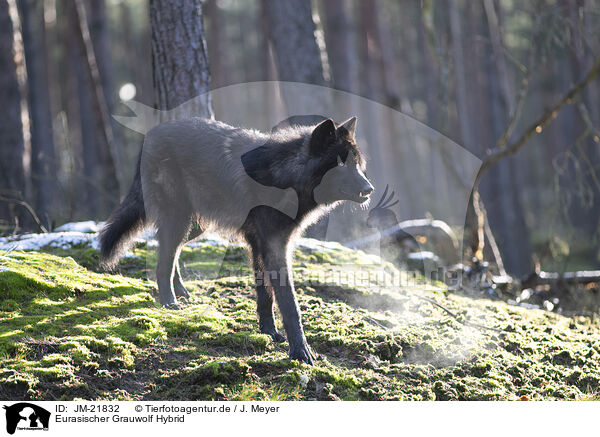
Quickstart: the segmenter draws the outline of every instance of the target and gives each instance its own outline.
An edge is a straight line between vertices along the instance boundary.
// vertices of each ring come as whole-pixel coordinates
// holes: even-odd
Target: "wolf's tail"
[[[112,269],[117,263],[121,255],[128,247],[131,241],[137,234],[143,230],[146,222],[146,217],[142,189],[140,169],[141,161],[141,152],[138,160],[135,177],[130,189],[128,193],[117,208],[112,213],[100,233],[100,251],[101,267],[105,269]]]

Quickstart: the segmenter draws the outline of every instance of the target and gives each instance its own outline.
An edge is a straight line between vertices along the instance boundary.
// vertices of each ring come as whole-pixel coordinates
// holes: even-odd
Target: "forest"
[[[0,399],[165,399],[296,400],[315,399],[414,400],[597,399],[600,395],[599,335],[600,281],[600,4],[599,0],[188,0],[0,0],[0,101],[4,108],[0,131]],[[293,269],[308,342],[317,356],[313,367],[287,359],[287,349],[258,331],[252,273],[244,245],[223,235],[208,233],[181,249],[181,275],[191,295],[178,312],[156,303],[157,240],[150,230],[137,239],[113,272],[102,268],[97,233],[131,187],[145,134],[162,122],[194,116],[213,119],[244,128],[270,132],[290,117],[319,115],[339,123],[357,116],[356,140],[366,158],[366,174],[375,190],[363,207],[347,201],[308,229],[295,247]]]

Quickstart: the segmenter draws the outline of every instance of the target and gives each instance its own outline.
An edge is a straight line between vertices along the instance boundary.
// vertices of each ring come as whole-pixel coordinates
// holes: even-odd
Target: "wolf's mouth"
[[[342,189],[339,190],[343,195],[347,196],[348,200],[354,201],[358,203],[363,203],[369,200],[371,192],[359,192],[358,194],[354,193],[350,193],[345,191]]]

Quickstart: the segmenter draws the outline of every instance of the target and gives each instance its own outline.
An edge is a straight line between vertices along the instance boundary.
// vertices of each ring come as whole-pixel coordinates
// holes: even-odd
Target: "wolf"
[[[146,227],[155,226],[159,244],[156,274],[160,304],[178,309],[177,297],[188,298],[189,294],[182,282],[178,261],[182,246],[207,231],[216,231],[238,237],[247,243],[254,274],[260,332],[270,335],[277,343],[285,340],[274,324],[273,302],[277,303],[289,345],[289,357],[313,365],[314,357],[305,338],[291,272],[291,258],[294,241],[307,227],[340,203],[347,200],[366,205],[374,188],[365,175],[366,160],[356,142],[357,118],[353,117],[337,126],[331,118],[312,124],[294,122],[293,117],[268,133],[231,126],[221,122],[200,118],[190,118],[165,122],[151,129],[144,139],[133,183],[127,195],[108,219],[100,234],[101,260],[104,268],[113,268],[134,237]]]

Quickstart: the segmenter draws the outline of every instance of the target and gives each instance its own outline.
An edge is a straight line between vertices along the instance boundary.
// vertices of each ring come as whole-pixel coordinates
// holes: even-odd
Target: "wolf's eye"
[[[345,165],[340,156],[341,155],[337,155],[337,165],[339,166],[343,166]]]

